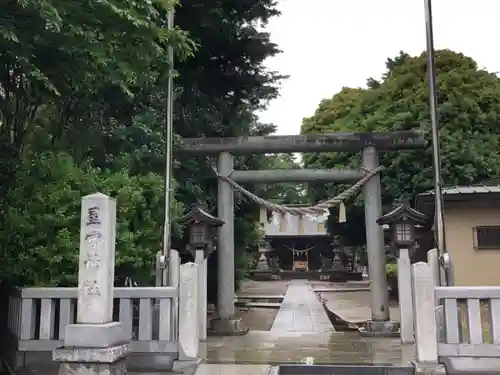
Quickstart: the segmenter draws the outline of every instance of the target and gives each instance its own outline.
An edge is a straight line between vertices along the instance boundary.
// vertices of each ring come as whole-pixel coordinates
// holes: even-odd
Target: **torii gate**
[[[246,183],[250,182],[265,183],[288,182],[341,181],[357,181],[366,174],[366,170],[372,171],[379,167],[378,151],[405,150],[426,147],[422,133],[414,131],[389,132],[331,133],[318,135],[258,136],[223,138],[197,138],[183,139],[184,143],[180,151],[187,154],[214,155],[218,156],[218,175],[227,177],[236,182]],[[367,182],[364,188],[365,217],[371,298],[371,321],[367,322],[366,329],[375,332],[382,332],[391,329],[388,299],[383,231],[376,221],[382,214],[380,178],[377,174]],[[219,178],[217,203],[218,215],[225,223],[219,230],[217,251],[218,255],[218,312],[221,319],[218,329],[227,333],[237,331],[237,324],[234,318],[235,311],[234,304],[235,285],[234,254],[234,197],[232,185]],[[301,169],[287,170],[233,170],[233,155],[279,153],[326,152],[344,152],[347,151],[362,151],[363,166],[364,170],[333,169],[329,170]]]

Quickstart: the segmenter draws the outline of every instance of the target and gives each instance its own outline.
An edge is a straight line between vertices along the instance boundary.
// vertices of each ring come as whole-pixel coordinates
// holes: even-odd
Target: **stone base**
[[[61,363],[59,368],[58,375],[127,375],[127,369],[125,359],[121,359],[120,361],[113,363]]]
[[[248,328],[241,327],[241,323],[240,319],[213,319],[211,322],[210,327],[208,331],[208,336],[241,336],[245,335],[249,332]]]
[[[202,360],[198,358],[199,359],[187,360],[178,360],[174,361],[172,371],[174,373],[180,373],[184,375],[193,375],[196,371],[199,365],[202,361]]]
[[[64,347],[91,348],[107,348],[117,343],[121,343],[130,340],[130,337],[125,337],[125,332],[121,323],[119,322],[109,322],[111,323],[97,324],[71,324],[65,327]]]
[[[415,369],[415,375],[446,375],[446,371],[445,367],[441,364],[435,363],[437,364],[431,363],[420,363],[415,361],[411,361]]]
[[[106,348],[86,348],[64,347],[60,347],[53,350],[52,355],[52,359],[54,362],[65,363],[95,363],[112,364],[124,358],[130,351],[128,343],[124,343]]]
[[[360,327],[358,331],[362,337],[400,337],[400,323],[395,321],[372,321],[370,320],[365,322],[364,327]]]
[[[488,358],[484,357],[480,358],[476,357],[446,357],[438,359],[444,366],[448,374],[459,375],[498,375],[500,367],[500,358]]]
[[[293,280],[297,279],[314,280],[319,280],[335,282],[359,281],[363,280],[362,273],[345,270],[346,269],[337,271],[329,269],[331,270],[318,270],[304,271],[282,270],[261,271],[255,270],[252,274],[252,280],[259,281],[284,280]]]
[[[260,259],[258,263],[256,269],[256,271],[261,272],[266,272],[271,271],[271,269],[268,264],[266,259]]]

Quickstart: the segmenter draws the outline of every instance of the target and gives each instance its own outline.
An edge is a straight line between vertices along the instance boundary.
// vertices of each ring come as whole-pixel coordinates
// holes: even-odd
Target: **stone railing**
[[[412,280],[414,315],[415,319],[414,324],[417,362],[427,364],[444,363],[448,374],[469,373],[473,374],[494,373],[500,368],[500,287],[441,287],[435,285],[436,279],[435,269],[432,264],[421,262],[412,265]]]
[[[12,338],[16,340],[18,351],[50,351],[64,343],[65,326],[76,323],[77,293],[77,288],[21,288],[13,290],[9,300],[9,309],[8,328]],[[172,318],[172,301],[178,297],[178,287],[135,287],[131,288],[114,288],[114,304],[113,315],[114,321],[121,321],[126,336],[131,342],[131,352],[150,353],[158,352],[165,353],[177,351],[177,344],[174,337],[175,323]]]
[[[180,266],[179,287],[114,287],[113,321],[121,322],[126,340],[130,342],[129,349],[134,358],[129,365],[130,369],[140,371],[170,371],[175,364],[187,363],[198,356],[199,346],[197,303],[197,266],[191,262]],[[76,322],[78,288],[12,288],[7,300],[3,300],[8,305],[7,324],[2,329],[1,353],[4,359],[13,370],[42,367],[49,372],[56,370],[52,361],[53,350],[64,346],[66,327]]]
[[[438,301],[443,300],[444,314],[444,335],[443,342],[438,342],[438,355],[446,357],[483,357],[500,358],[500,287],[435,287],[435,296]]]

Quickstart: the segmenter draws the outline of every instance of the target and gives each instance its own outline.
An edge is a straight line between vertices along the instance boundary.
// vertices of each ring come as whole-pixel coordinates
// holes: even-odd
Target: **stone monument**
[[[78,312],[76,324],[66,325],[63,346],[53,350],[53,361],[60,363],[59,375],[77,375],[110,374],[117,375],[126,373],[125,357],[129,351],[128,344],[130,337],[126,337],[121,323],[112,321],[115,255],[116,205],[115,200],[101,193],[95,193],[82,198],[78,282]]]

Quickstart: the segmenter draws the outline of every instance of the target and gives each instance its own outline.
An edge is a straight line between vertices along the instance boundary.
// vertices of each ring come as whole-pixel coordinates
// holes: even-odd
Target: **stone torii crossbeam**
[[[223,138],[192,138],[183,140],[182,153],[189,154],[218,156],[218,174],[230,178],[236,182],[253,182],[260,183],[283,182],[345,181],[359,180],[366,172],[379,168],[378,151],[408,150],[426,147],[422,133],[414,131],[388,132],[332,133],[318,135],[266,136],[258,136]],[[380,178],[377,174],[364,186],[365,217],[371,296],[371,319],[366,325],[366,330],[375,333],[393,330],[394,323],[390,322],[383,233],[376,221],[382,214]],[[234,304],[235,285],[234,280],[234,198],[233,189],[227,181],[218,179],[218,217],[226,223],[219,230],[217,251],[218,255],[218,312],[221,320],[218,325],[219,330],[229,334],[237,330],[238,325],[234,318],[235,311]],[[363,170],[316,170],[312,169],[292,170],[279,170],[233,171],[233,155],[280,153],[325,152],[344,152],[346,151],[362,151]]]

